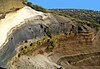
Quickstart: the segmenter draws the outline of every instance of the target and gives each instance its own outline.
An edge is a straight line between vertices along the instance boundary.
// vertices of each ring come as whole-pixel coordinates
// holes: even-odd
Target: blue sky
[[[99,10],[100,12],[100,0],[27,0],[33,3],[34,4],[36,4],[48,9],[53,8],[71,8],[74,9],[72,8],[79,9],[84,9],[95,10]]]

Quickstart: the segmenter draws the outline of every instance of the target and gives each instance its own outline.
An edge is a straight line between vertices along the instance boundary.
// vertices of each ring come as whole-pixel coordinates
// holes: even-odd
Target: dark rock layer
[[[67,18],[61,16],[53,15],[49,15],[52,16],[44,20],[39,19],[37,20],[31,20],[27,19],[25,22],[25,24],[18,28],[13,30],[13,31],[9,37],[7,39],[8,41],[0,51],[0,66],[6,66],[7,61],[11,60],[10,59],[16,52],[15,50],[18,44],[23,42],[24,41],[31,39],[35,39],[46,35],[50,37],[50,35],[56,35],[61,33],[62,32],[96,32],[96,30],[90,27],[85,24],[81,24],[74,22],[71,21]]]

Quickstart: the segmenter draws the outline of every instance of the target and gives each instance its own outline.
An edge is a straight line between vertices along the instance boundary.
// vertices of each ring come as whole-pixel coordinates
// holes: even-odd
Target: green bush
[[[47,10],[46,9],[42,7],[37,5],[33,5],[31,2],[27,2],[27,4],[25,4],[33,9],[37,10],[38,11],[45,12],[46,14]]]

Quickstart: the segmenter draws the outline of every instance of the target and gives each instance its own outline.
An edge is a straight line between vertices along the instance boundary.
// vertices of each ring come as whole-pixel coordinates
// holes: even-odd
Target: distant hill
[[[62,14],[71,16],[72,17],[77,19],[84,20],[95,23],[99,23],[100,25],[100,11],[89,10],[79,9],[49,9],[57,12],[58,12]]]

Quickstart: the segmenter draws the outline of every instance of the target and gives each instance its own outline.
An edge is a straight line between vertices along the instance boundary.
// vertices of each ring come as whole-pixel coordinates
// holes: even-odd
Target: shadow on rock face
[[[7,69],[5,68],[4,68],[0,67],[0,69]]]

